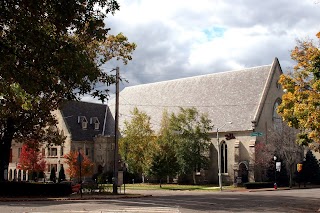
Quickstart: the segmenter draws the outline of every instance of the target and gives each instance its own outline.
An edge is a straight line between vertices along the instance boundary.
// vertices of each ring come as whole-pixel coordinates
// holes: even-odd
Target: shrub
[[[64,181],[66,178],[64,168],[62,164],[59,172],[58,181],[59,182]]]
[[[54,196],[67,196],[71,194],[72,192],[71,185],[69,184],[51,184],[39,183],[19,182],[0,182],[0,196],[4,197],[29,196],[49,196],[47,197]]]
[[[267,188],[273,188],[274,185],[273,184],[275,183],[271,182],[247,182],[249,183],[244,183],[244,186],[248,189],[252,189]]]
[[[51,170],[50,177],[50,181],[53,181],[55,184],[56,180],[56,172],[54,166]]]

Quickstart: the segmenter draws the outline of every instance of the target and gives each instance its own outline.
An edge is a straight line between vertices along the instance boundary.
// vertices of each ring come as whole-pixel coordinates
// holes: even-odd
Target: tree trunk
[[[289,170],[289,187],[292,188],[293,182],[292,178],[293,180],[293,173],[292,175],[293,171],[292,173],[293,169],[293,165],[295,164],[291,164]]]
[[[196,185],[196,173],[197,172],[193,171],[193,184]]]
[[[8,169],[10,157],[10,151],[14,133],[14,125],[12,119],[8,119],[7,121],[7,125],[4,130],[4,132],[0,140],[0,181],[4,181],[7,180]]]

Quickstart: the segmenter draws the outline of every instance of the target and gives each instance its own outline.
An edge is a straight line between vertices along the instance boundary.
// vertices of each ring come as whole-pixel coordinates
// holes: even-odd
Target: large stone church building
[[[207,113],[214,126],[210,135],[211,139],[210,158],[210,165],[208,169],[202,170],[199,174],[206,182],[213,183],[218,183],[218,149],[220,153],[222,180],[226,183],[232,183],[238,177],[245,181],[257,181],[254,168],[255,156],[255,147],[257,143],[265,141],[269,132],[274,130],[282,121],[275,110],[281,101],[283,92],[278,82],[279,76],[283,73],[277,58],[275,58],[272,64],[268,65],[255,67],[234,71],[224,72],[198,76],[160,82],[127,87],[120,92],[119,125],[122,129],[125,120],[130,120],[131,111],[136,107],[150,116],[152,126],[155,131],[159,129],[163,110],[166,109],[169,113],[174,112],[178,112],[179,107],[195,107],[200,113]],[[111,112],[114,116],[114,101],[110,101],[109,105]],[[219,144],[216,142],[219,137]]]

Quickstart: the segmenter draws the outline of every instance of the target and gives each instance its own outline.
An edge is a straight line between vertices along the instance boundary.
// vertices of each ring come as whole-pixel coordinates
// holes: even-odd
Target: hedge
[[[245,183],[244,186],[248,189],[252,189],[267,188],[272,188],[274,187],[274,183],[272,182],[247,182],[249,183]]]
[[[0,182],[0,196],[4,197],[21,196],[49,196],[47,197],[54,196],[67,196],[71,194],[72,193],[72,189],[70,184],[65,184],[45,183],[41,183],[19,182]]]

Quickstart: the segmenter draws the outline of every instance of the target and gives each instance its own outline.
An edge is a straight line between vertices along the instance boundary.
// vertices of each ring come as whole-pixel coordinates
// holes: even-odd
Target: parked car
[[[75,184],[77,185],[73,185],[72,188],[72,192],[77,193],[79,193],[81,188],[81,184]]]

